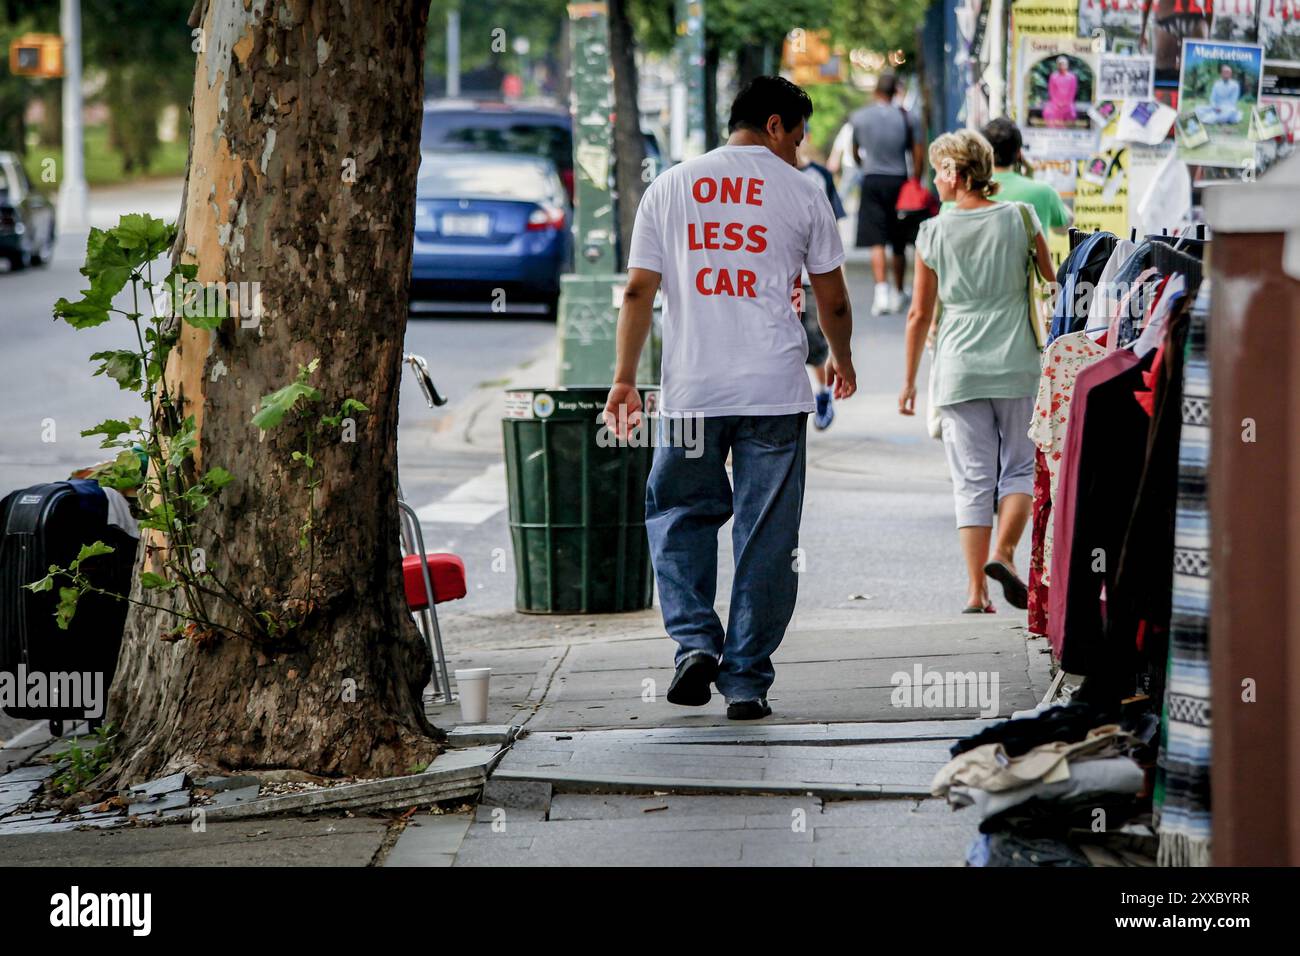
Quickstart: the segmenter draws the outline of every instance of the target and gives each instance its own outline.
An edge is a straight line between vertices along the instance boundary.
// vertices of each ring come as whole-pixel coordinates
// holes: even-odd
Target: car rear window
[[[422,198],[494,197],[535,202],[554,199],[559,187],[552,172],[542,163],[491,159],[479,156],[470,159],[461,155],[428,153],[423,156],[417,182],[417,197]]]
[[[421,149],[489,151],[542,156],[551,159],[561,171],[572,166],[572,141],[566,118],[558,115],[481,111],[429,110],[424,112]]]

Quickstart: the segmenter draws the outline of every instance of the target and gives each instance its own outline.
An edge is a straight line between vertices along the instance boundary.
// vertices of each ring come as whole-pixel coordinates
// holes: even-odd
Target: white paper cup
[[[491,667],[458,669],[454,670],[460,702],[463,723],[484,723],[487,719]]]

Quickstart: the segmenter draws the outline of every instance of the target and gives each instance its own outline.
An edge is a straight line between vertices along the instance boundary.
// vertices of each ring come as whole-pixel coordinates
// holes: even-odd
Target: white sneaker
[[[886,315],[889,311],[890,289],[884,284],[876,284],[875,289],[872,310],[872,315]]]
[[[888,289],[887,308],[889,313],[894,314],[899,313],[902,309],[903,298],[901,290],[892,287]]]

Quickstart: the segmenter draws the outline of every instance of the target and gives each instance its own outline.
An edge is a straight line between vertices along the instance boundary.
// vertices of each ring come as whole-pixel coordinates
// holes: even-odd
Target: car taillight
[[[16,212],[14,208],[9,206],[0,206],[0,228],[10,232],[15,228],[17,223]]]
[[[538,206],[529,216],[526,227],[527,231],[542,231],[552,229],[558,230],[563,228],[565,224],[565,216],[563,210],[552,207],[542,207]]]
[[[574,171],[571,167],[570,169],[560,171],[561,178],[571,203],[574,199],[575,187],[575,175]]]

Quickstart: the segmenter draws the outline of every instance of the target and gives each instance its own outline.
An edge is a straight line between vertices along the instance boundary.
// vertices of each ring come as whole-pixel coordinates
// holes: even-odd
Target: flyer
[[[1154,61],[1151,56],[1133,56],[1104,53],[1099,56],[1098,80],[1096,94],[1097,100],[1151,99],[1153,95]]]
[[[1121,111],[1117,137],[1123,141],[1151,146],[1157,145],[1166,139],[1177,115],[1175,110],[1155,100],[1134,100],[1126,101]]]
[[[1184,46],[1178,100],[1180,117],[1177,156],[1189,164],[1207,166],[1254,167],[1255,145],[1248,137],[1251,112],[1259,102],[1263,68],[1262,46],[1211,41],[1188,42]]]
[[[1016,112],[1027,149],[1039,157],[1085,159],[1097,150],[1098,138],[1090,113],[1095,99],[1096,71],[1091,41],[1083,38],[1041,38],[1027,37],[1022,40],[1020,55],[1019,98]]]

